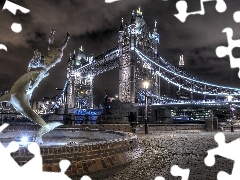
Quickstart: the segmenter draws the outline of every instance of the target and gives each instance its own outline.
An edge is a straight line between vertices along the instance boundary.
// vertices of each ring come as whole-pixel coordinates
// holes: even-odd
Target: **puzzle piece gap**
[[[18,33],[22,31],[22,25],[18,23],[13,23],[11,27],[12,31],[16,33]]]
[[[201,9],[198,11],[191,12],[187,12],[188,6],[186,1],[185,0],[181,0],[176,3],[176,9],[178,10],[178,14],[174,14],[174,16],[180,20],[180,21],[184,23],[185,22],[187,17],[191,15],[204,15],[205,13],[204,1],[205,2],[212,1],[216,1],[216,4],[215,9],[220,13],[226,12],[227,6],[224,0],[201,0]]]
[[[174,176],[181,176],[182,178],[182,180],[187,180],[189,176],[190,170],[188,169],[183,169],[176,165],[173,165],[171,168],[171,174]]]
[[[233,15],[233,18],[236,23],[240,23],[240,11],[236,11]]]
[[[85,175],[83,176],[82,176],[81,180],[92,180],[89,176]],[[160,180],[166,180],[164,179],[157,179]]]
[[[229,57],[230,63],[230,67],[233,68],[240,68],[240,58],[237,58],[233,57],[233,49],[237,47],[240,47],[240,39],[235,40],[231,39],[233,38],[233,32],[232,28],[228,27],[222,30],[223,33],[226,33],[228,44],[228,46],[226,47],[222,46],[218,46],[216,49],[216,55],[221,58],[228,55]],[[240,70],[238,73],[238,77],[240,78]]]
[[[215,149],[208,150],[208,154],[204,161],[207,166],[211,166],[215,164],[215,156],[217,155],[234,161],[233,169],[231,174],[229,174],[223,171],[220,171],[217,176],[217,179],[220,180],[234,180],[239,179],[240,175],[240,170],[239,172],[240,164],[239,152],[240,146],[240,139],[237,139],[231,142],[227,143],[225,141],[225,135],[222,133],[217,133],[214,137],[215,141],[218,143],[218,147],[214,148]]]
[[[22,13],[26,13],[25,14],[30,12],[30,10],[21,6],[11,2],[7,0],[6,1],[3,7],[3,10],[7,9],[8,10],[13,14],[16,15],[17,10],[21,11]]]
[[[153,180],[165,180],[165,178],[160,176],[158,176]],[[81,178],[81,180],[82,180],[82,179]]]
[[[3,44],[0,44],[0,50],[4,50],[7,51],[7,47]]]

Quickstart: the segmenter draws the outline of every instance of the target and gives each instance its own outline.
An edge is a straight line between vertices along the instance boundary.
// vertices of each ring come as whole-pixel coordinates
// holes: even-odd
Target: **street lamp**
[[[143,84],[143,86],[145,90],[145,134],[148,134],[148,130],[147,117],[147,103],[148,105],[147,96],[147,91],[149,84],[149,82],[148,81],[144,81]]]
[[[89,106],[90,104],[90,109],[93,109],[93,81],[94,77],[90,75],[89,74],[90,84],[90,89],[91,87],[90,91],[90,95],[91,97],[90,102]]]

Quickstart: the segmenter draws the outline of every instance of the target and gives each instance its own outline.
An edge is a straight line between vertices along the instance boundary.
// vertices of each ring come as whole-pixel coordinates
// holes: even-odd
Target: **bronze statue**
[[[65,41],[60,48],[53,45],[53,35],[56,30],[52,30],[49,40],[48,55],[43,58],[38,50],[34,52],[34,58],[30,61],[27,72],[18,79],[11,88],[10,92],[0,97],[0,102],[10,102],[16,110],[29,119],[42,127],[40,129],[38,132],[37,137],[41,139],[42,135],[50,131],[56,127],[63,124],[57,122],[47,124],[38,114],[34,112],[30,105],[29,101],[35,88],[38,86],[42,79],[49,75],[48,71],[59,62],[60,62],[63,55],[63,51],[67,45],[67,43],[71,35],[68,33]],[[31,68],[42,68],[37,70],[31,70]]]

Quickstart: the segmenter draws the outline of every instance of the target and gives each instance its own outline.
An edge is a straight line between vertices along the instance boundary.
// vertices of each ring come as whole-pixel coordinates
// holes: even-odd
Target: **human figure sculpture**
[[[71,35],[68,33],[65,41],[60,48],[53,45],[53,35],[56,30],[52,30],[49,42],[48,55],[44,57],[44,60],[40,63],[33,63],[33,58],[30,62],[28,68],[27,73],[23,74],[14,84],[11,89],[8,93],[0,97],[0,102],[10,102],[16,110],[29,119],[37,124],[41,126],[41,127],[36,136],[41,139],[42,135],[50,131],[56,127],[63,124],[56,122],[47,124],[38,114],[34,112],[30,105],[29,101],[35,88],[38,86],[42,79],[49,75],[48,71],[59,62],[60,62],[63,55],[63,51],[67,45],[67,43]],[[36,50],[34,56],[39,58],[42,55]],[[42,69],[32,70],[32,68],[40,68]],[[43,60],[41,58],[37,60]]]

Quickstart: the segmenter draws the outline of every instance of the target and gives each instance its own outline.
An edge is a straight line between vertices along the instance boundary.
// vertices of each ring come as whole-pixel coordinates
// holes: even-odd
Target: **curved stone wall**
[[[41,153],[43,160],[43,171],[58,172],[60,171],[59,166],[59,162],[64,159],[70,160],[71,164],[66,173],[67,175],[72,176],[90,174],[97,171],[101,171],[110,168],[118,166],[130,162],[141,155],[141,149],[138,148],[138,138],[131,133],[117,132],[106,131],[106,133],[111,133],[115,134],[122,135],[122,138],[106,141],[97,142],[93,143],[87,143],[74,145],[56,146],[40,146]],[[29,161],[34,156],[28,151],[27,147],[21,147],[16,153],[12,153],[12,157],[16,160],[19,165],[22,165]]]
[[[206,129],[205,124],[149,124],[148,127],[149,132],[154,131],[166,131],[185,130],[190,130],[188,129],[195,130],[204,130]],[[132,127],[129,125],[131,124],[94,124],[90,125],[79,125],[65,126],[61,126],[61,128],[67,128],[72,127],[70,128],[85,129],[93,129],[106,130],[115,131],[132,132]],[[8,130],[32,130],[36,131],[39,130],[40,127],[36,125],[27,125],[25,126],[10,126],[5,129]],[[140,124],[142,125],[138,125],[138,131],[144,131],[144,124]]]
[[[60,127],[55,129],[64,128],[69,128],[86,129],[92,129],[105,130],[116,131],[131,132],[132,130],[130,124],[97,124],[87,125],[83,124],[85,125],[70,125],[72,126],[67,125],[59,126]],[[12,131],[11,130],[17,131],[21,130],[34,131],[38,131],[40,128],[40,126],[32,124],[33,125],[11,125],[6,128],[6,130]]]

